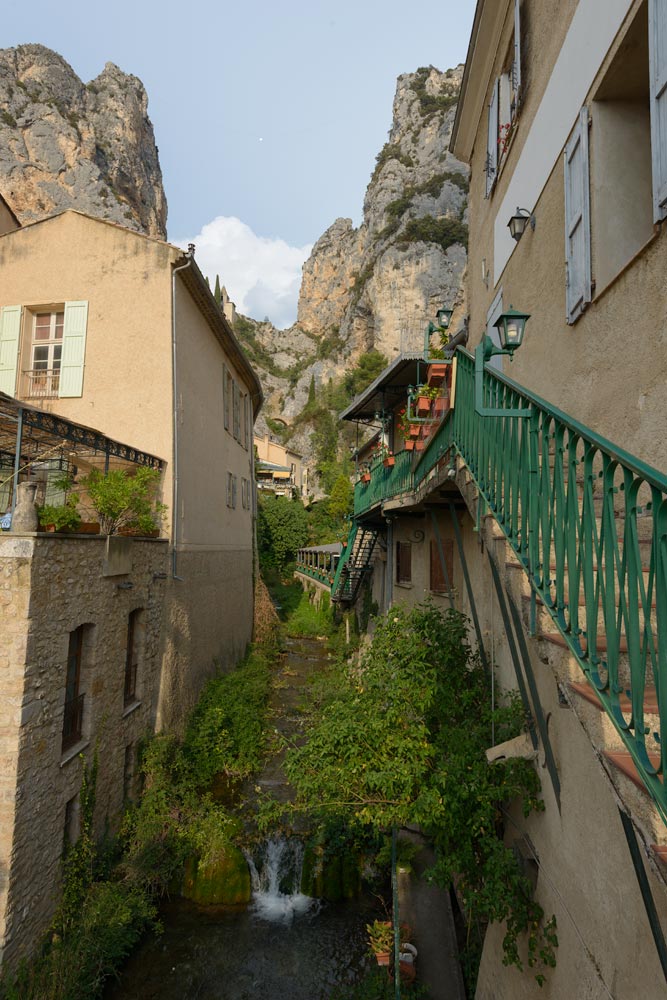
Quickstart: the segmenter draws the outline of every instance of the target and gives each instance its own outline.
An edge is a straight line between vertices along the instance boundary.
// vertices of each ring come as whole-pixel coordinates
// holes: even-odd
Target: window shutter
[[[566,293],[566,306],[567,322],[572,324],[591,300],[592,289],[591,268],[588,127],[588,109],[583,107],[573,133],[565,149],[564,168],[565,192]]]
[[[515,0],[514,9],[514,57],[512,71],[512,79],[514,98],[514,105],[512,109],[512,116],[516,115],[519,106],[521,102],[521,44],[520,21],[520,0]]]
[[[488,111],[488,125],[486,171],[486,196],[489,196],[495,183],[497,173],[498,157],[499,91],[499,80],[495,79]]]
[[[223,415],[224,427],[227,431],[229,428],[229,408],[228,385],[228,380],[227,367],[224,362],[222,365],[223,411]]]
[[[657,222],[667,217],[667,4],[662,0],[649,0],[649,42],[650,66],[651,131],[654,213],[653,218]]]
[[[59,387],[59,397],[80,397],[82,393],[86,337],[88,306],[87,301],[65,302],[62,354]]]
[[[16,381],[22,307],[18,306],[5,306],[0,311],[0,391],[12,396],[16,396]]]

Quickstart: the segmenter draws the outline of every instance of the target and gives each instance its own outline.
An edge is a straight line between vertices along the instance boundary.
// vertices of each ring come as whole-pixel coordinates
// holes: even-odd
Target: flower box
[[[409,424],[409,434],[410,438],[418,438],[420,433],[420,424]]]
[[[435,399],[434,404],[434,415],[437,417],[442,417],[448,412],[449,406],[449,395],[447,394]]]
[[[417,416],[423,417],[428,416],[430,412],[431,401],[429,396],[417,396],[416,407]]]
[[[429,365],[427,369],[427,380],[430,385],[435,386],[441,385],[445,380],[447,372],[447,365],[443,363],[435,363]]]
[[[385,468],[393,467],[395,463],[395,455],[388,455],[383,460],[383,464]]]
[[[361,483],[369,483],[371,480],[371,474],[369,473],[363,473],[360,478]]]

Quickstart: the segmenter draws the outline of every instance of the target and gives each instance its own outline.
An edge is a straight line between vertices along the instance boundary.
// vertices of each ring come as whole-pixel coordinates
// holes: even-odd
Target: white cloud
[[[217,273],[239,312],[259,320],[268,316],[276,327],[283,328],[295,323],[302,265],[311,252],[312,244],[301,247],[290,246],[282,239],[257,236],[251,228],[236,217],[219,216],[204,226],[197,236],[177,243],[185,248],[188,242],[196,243],[196,261],[203,273],[208,276],[213,288]]]

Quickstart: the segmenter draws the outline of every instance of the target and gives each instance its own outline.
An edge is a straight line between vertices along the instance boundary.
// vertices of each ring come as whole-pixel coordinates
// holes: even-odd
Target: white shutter
[[[513,116],[517,114],[521,99],[521,46],[520,23],[520,0],[515,0],[514,7],[514,58],[512,70],[512,79],[514,98]]]
[[[657,222],[667,217],[667,3],[663,0],[649,0],[649,42],[650,66],[651,130],[653,184],[653,220]]]
[[[488,124],[486,170],[486,197],[490,195],[496,180],[498,160],[498,150],[499,80],[494,81],[488,112]]]
[[[0,311],[0,391],[12,396],[16,396],[16,382],[22,306],[5,306]]]
[[[573,133],[565,149],[564,167],[565,197],[566,292],[566,304],[567,322],[571,324],[591,300],[592,285],[591,278],[591,252],[590,219],[588,127],[588,109],[583,107]]]
[[[78,302],[66,302],[64,308],[64,325],[59,390],[59,397],[81,397],[82,393],[86,338],[88,304],[85,300]]]

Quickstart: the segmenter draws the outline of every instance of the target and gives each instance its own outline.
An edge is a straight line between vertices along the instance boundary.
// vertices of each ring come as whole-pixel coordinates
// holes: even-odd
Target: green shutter
[[[86,336],[88,305],[86,301],[64,303],[64,324],[59,393],[59,397],[80,397],[82,392]]]
[[[17,306],[5,306],[0,311],[0,391],[12,396],[16,396],[16,380],[21,319],[21,305]]]

